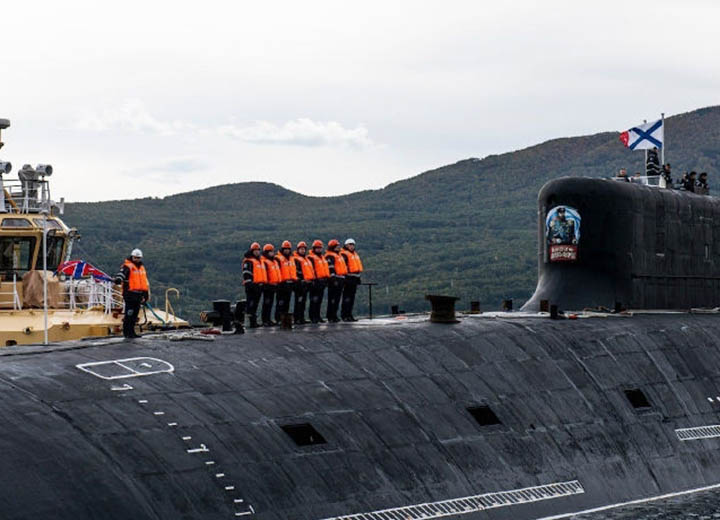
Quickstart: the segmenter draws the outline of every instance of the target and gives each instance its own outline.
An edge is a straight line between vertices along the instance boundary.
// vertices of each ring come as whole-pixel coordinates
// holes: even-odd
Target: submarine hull
[[[716,315],[663,314],[559,321],[545,319],[468,317],[455,325],[432,324],[421,317],[279,331],[251,331],[241,336],[223,336],[211,342],[144,339],[130,343],[108,340],[45,348],[11,347],[0,352],[0,407],[3,419],[0,501],[4,518],[91,519],[238,518],[317,520],[332,519],[374,520],[457,517],[472,519],[535,519],[720,484],[720,349],[720,321]]]

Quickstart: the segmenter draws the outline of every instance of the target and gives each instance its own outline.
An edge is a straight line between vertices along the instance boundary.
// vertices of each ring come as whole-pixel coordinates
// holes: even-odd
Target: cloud
[[[181,120],[165,121],[152,116],[140,100],[131,99],[125,102],[119,108],[103,110],[99,112],[87,111],[76,121],[75,128],[82,131],[101,132],[118,132],[163,136],[172,136],[189,132],[220,135],[252,144],[267,145],[290,145],[306,147],[338,147],[365,148],[373,145],[366,128],[361,125],[354,128],[346,128],[336,121],[315,121],[309,118],[298,118],[279,125],[268,121],[255,121],[244,125],[230,124],[205,128]]]
[[[80,130],[100,132],[116,131],[164,136],[171,136],[186,131],[196,129],[195,125],[181,121],[162,121],[151,115],[140,100],[131,99],[124,102],[118,109],[106,109],[100,112],[86,111],[76,122],[75,127]]]
[[[134,177],[140,175],[161,179],[176,178],[184,175],[202,171],[210,170],[211,164],[197,157],[174,157],[166,160],[139,166],[124,170],[124,174]]]
[[[357,148],[369,147],[373,144],[368,135],[368,130],[363,126],[358,126],[353,129],[344,128],[340,123],[333,121],[314,121],[308,118],[301,118],[285,122],[283,125],[277,125],[267,121],[256,121],[246,126],[226,125],[217,128],[220,134],[246,142],[257,144],[277,144],[313,147],[322,146],[347,146]]]

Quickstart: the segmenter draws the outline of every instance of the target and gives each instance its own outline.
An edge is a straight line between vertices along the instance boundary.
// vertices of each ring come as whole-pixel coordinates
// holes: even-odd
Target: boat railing
[[[124,303],[121,292],[111,281],[98,281],[92,278],[86,279],[67,279],[60,282],[60,290],[53,296],[48,298],[51,302],[49,309],[85,310],[100,309],[107,315],[114,311],[123,311]],[[17,276],[13,275],[12,284],[2,284],[0,294],[0,301],[6,302],[7,307],[16,310],[24,309],[18,283]]]
[[[637,176],[627,177],[613,177],[612,179],[616,181],[625,182],[629,182],[635,184],[658,188],[666,188],[667,186],[665,180],[661,175],[645,176],[641,176]]]
[[[39,213],[47,206],[50,199],[50,194],[49,181],[44,179],[40,180],[1,179],[0,184],[0,212],[7,213]]]
[[[0,300],[6,302],[9,298],[12,302],[12,306],[13,310],[20,310],[22,306],[21,300],[19,294],[17,282],[17,275],[13,274],[12,284],[0,284],[0,288],[5,288],[6,290],[0,290]],[[9,287],[9,290],[6,289]]]

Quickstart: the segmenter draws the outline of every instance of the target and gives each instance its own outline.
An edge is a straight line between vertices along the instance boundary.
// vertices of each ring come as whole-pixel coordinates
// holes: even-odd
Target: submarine
[[[436,298],[433,313],[287,329],[250,329],[244,334],[201,337],[190,332],[147,335],[136,341],[110,338],[0,349],[0,414],[2,418],[0,508],[4,519],[209,519],[254,518],[266,520],[550,519],[720,487],[720,322],[717,287],[720,276],[720,198],[595,178],[561,178],[544,185],[538,199],[538,282],[536,291],[521,311],[455,315],[451,298]]]

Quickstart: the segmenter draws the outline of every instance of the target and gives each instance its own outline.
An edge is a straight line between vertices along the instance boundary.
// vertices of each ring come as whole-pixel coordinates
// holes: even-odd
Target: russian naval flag
[[[661,119],[654,122],[647,123],[632,128],[620,134],[620,140],[624,145],[632,150],[638,150],[651,149],[655,147],[662,148],[664,140],[664,129],[663,120]]]

